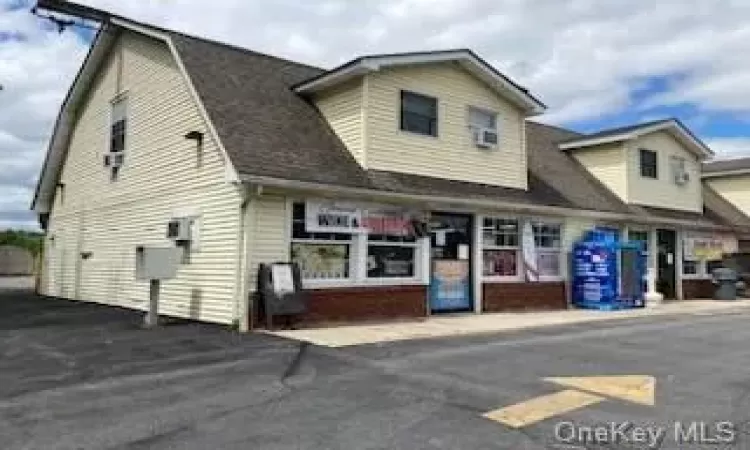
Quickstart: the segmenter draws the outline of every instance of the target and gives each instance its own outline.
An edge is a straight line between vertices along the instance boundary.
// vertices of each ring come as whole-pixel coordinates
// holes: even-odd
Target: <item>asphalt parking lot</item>
[[[155,330],[141,330],[139,314],[114,308],[42,298],[16,291],[0,293],[0,431],[3,449],[415,449],[656,448],[750,448],[750,375],[745,367],[750,358],[748,314],[730,314],[630,320],[511,333],[328,349],[258,334],[241,335],[217,326],[180,322]],[[544,377],[639,375],[653,377],[656,384],[654,406],[640,404],[602,394],[597,402],[516,428],[482,417],[487,412],[565,390]],[[626,423],[621,440],[569,438],[580,429]],[[673,427],[676,422],[705,424],[704,430],[681,444],[673,440]],[[656,444],[632,438],[634,429],[668,429]],[[731,423],[732,442],[717,441],[716,423]]]

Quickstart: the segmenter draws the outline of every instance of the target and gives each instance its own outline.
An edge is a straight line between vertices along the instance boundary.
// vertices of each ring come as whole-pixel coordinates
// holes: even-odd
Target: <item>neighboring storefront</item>
[[[644,242],[648,257],[648,266],[656,269],[656,281],[657,291],[663,293],[666,299],[686,299],[709,298],[713,295],[711,276],[712,271],[721,265],[723,256],[737,251],[737,238],[733,234],[634,225],[627,227],[627,240]]]

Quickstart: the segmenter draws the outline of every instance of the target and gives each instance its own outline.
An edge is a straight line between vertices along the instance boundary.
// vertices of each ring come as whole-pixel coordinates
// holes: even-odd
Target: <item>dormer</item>
[[[383,170],[521,189],[527,189],[527,159],[525,137],[525,118],[543,112],[545,107],[526,90],[506,77],[468,49],[433,52],[366,56],[352,61],[296,86],[295,91],[310,99],[362,167],[369,169]]]
[[[750,216],[750,157],[740,157],[738,158],[713,161],[704,164],[702,177],[704,181],[708,185],[745,214]]]
[[[701,173],[701,163],[713,155],[712,151],[694,135],[678,119],[668,119],[608,130],[574,138],[559,144],[560,150],[568,152],[590,172],[626,203],[659,208],[696,212],[700,213],[703,209]]]

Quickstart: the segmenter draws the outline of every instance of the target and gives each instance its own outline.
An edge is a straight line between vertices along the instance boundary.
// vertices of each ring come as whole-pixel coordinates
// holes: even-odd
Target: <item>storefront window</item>
[[[534,238],[537,250],[537,268],[540,276],[545,277],[556,277],[561,275],[560,265],[561,249],[561,224],[554,224],[537,222],[532,224],[534,233]]]
[[[345,233],[310,233],[305,230],[305,203],[293,203],[291,261],[298,263],[304,279],[345,279],[350,277],[350,256],[352,235]]]
[[[649,232],[640,230],[628,230],[628,241],[633,242],[640,242],[644,243],[644,249],[648,254],[649,244]]]
[[[380,235],[370,234],[368,238],[367,263],[367,278],[413,278],[416,274],[416,238],[413,236],[402,236]]]
[[[514,277],[518,276],[519,270],[518,266],[519,256],[519,225],[517,220],[513,219],[485,218],[483,224],[483,275],[490,277]]]
[[[714,270],[723,266],[723,260],[697,261],[693,261],[683,260],[683,275],[689,275],[705,277],[711,277]]]
[[[697,275],[699,272],[699,265],[697,261],[695,261],[683,260],[683,274],[686,275]]]

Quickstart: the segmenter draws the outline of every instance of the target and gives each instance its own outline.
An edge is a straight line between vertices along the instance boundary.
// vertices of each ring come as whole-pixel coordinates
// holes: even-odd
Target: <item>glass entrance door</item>
[[[431,312],[468,311],[472,309],[471,281],[472,277],[471,257],[472,229],[472,217],[468,215],[441,213],[433,213],[430,222],[431,248],[431,276],[429,301]]]

